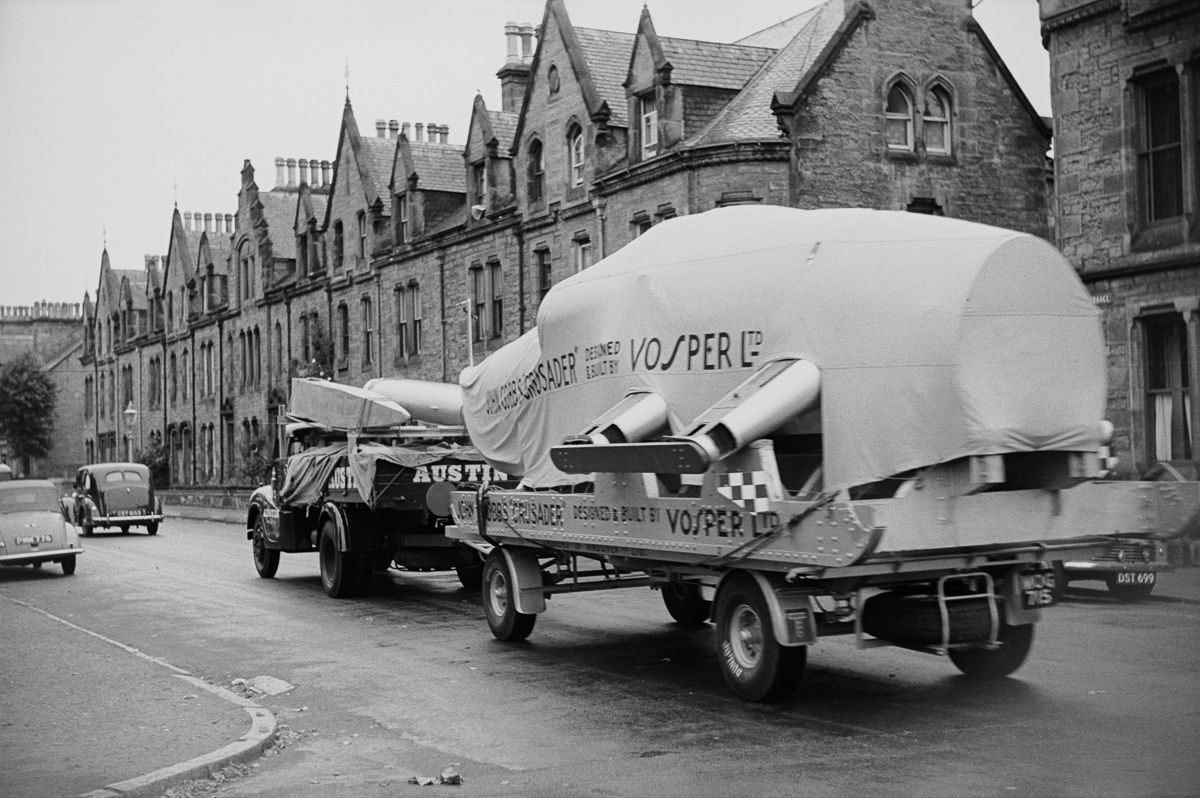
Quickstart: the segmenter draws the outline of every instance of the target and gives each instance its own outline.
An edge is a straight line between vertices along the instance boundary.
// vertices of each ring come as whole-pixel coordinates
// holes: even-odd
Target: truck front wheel
[[[337,542],[337,531],[335,521],[327,517],[322,523],[319,544],[319,559],[322,584],[328,596],[335,598],[345,598],[354,596],[359,592],[363,569],[360,554],[340,551]]]
[[[279,550],[269,549],[266,544],[264,523],[261,517],[256,522],[252,540],[252,549],[254,564],[260,578],[269,579],[274,577],[278,569],[280,554]]]
[[[776,639],[767,603],[757,582],[747,574],[736,574],[728,578],[717,595],[715,615],[718,656],[725,680],[735,695],[746,701],[765,702],[783,700],[795,690],[803,674],[807,651],[805,646],[783,646]]]
[[[514,601],[515,581],[507,559],[497,547],[488,556],[482,570],[482,599],[487,622],[494,636],[499,640],[512,642],[525,640],[531,633],[538,615],[518,612]]]

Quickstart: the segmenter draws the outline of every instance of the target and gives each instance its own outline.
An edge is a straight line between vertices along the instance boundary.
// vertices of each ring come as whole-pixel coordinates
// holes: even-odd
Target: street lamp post
[[[126,408],[122,413],[125,417],[127,422],[127,427],[132,434],[138,412],[130,400]],[[132,435],[127,443],[127,461],[132,462],[134,458],[133,453],[133,440]],[[140,452],[140,433],[138,436],[138,449]]]

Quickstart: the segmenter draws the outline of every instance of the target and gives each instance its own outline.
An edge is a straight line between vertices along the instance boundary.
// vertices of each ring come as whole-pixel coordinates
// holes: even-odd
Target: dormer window
[[[914,126],[913,119],[913,104],[912,97],[907,88],[897,82],[892,86],[887,95],[886,116],[886,122],[887,144],[889,149],[896,150],[912,151]]]
[[[571,189],[582,186],[584,181],[584,167],[585,163],[583,134],[581,128],[577,125],[572,125],[568,132],[569,177]]]
[[[651,158],[658,154],[657,109],[653,92],[636,98],[639,106],[641,151],[642,158]]]
[[[942,86],[936,86],[928,92],[922,121],[923,127],[923,140],[927,152],[947,155],[951,154],[951,104],[948,92]]]

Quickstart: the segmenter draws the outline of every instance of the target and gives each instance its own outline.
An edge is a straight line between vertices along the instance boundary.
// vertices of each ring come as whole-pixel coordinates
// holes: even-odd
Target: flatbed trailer
[[[487,555],[483,575],[483,610],[493,635],[508,642],[527,638],[550,597],[558,593],[648,586],[661,591],[667,610],[677,622],[693,625],[713,620],[723,676],[735,694],[749,701],[775,700],[791,693],[802,676],[806,648],[824,636],[853,634],[860,648],[891,644],[948,657],[965,675],[996,678],[1012,674],[1026,659],[1040,611],[1056,601],[1053,561],[1095,557],[1113,542],[1095,530],[1119,530],[1132,536],[1185,525],[1200,500],[1197,483],[1084,482],[1067,488],[989,491],[969,482],[970,462],[944,464],[911,476],[889,498],[857,499],[828,495],[768,499],[764,511],[744,509],[716,489],[731,471],[719,468],[706,473],[694,497],[663,496],[658,474],[598,474],[589,492],[514,491],[488,487],[452,493],[450,537],[474,546]],[[772,453],[754,449],[724,466],[741,475],[765,464],[746,461]],[[954,546],[927,547],[929,525]]]

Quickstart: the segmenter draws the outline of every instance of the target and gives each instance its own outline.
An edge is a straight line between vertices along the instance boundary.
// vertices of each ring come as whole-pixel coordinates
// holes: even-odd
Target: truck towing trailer
[[[505,484],[506,476],[495,471],[467,442],[463,427],[414,421],[405,409],[371,391],[313,379],[293,379],[289,412],[276,437],[271,482],[253,491],[247,514],[247,532],[257,573],[264,578],[275,577],[281,553],[318,552],[322,584],[329,597],[342,598],[368,593],[374,573],[394,568],[410,571],[455,570],[463,586],[479,588],[483,562],[476,550],[444,536],[449,517],[449,493],[454,486],[474,484]],[[421,394],[423,404],[430,407],[437,392]]]
[[[1056,596],[1052,562],[1096,558],[1118,537],[1148,538],[1184,528],[1200,506],[1199,483],[1099,482],[1098,449],[1112,433],[1104,419],[1105,360],[1097,309],[1068,263],[1046,241],[980,224],[898,212],[734,207],[663,222],[608,258],[554,286],[540,304],[536,328],[461,374],[462,416],[473,445],[494,468],[522,480],[517,490],[491,485],[451,493],[449,535],[486,553],[482,591],[485,616],[495,638],[525,640],[550,597],[562,592],[645,586],[660,589],[669,614],[684,625],[714,621],[720,667],[733,693],[750,701],[778,700],[797,687],[809,647],[824,635],[851,635],[860,647],[895,645],[946,656],[969,677],[1004,677],[1020,668],[1030,649],[1035,621]],[[411,409],[421,403],[402,388],[387,395]]]

